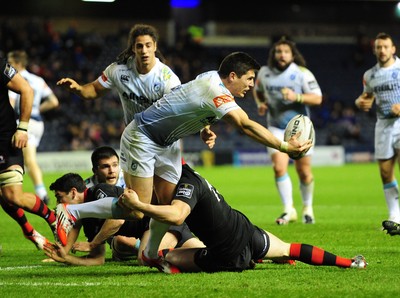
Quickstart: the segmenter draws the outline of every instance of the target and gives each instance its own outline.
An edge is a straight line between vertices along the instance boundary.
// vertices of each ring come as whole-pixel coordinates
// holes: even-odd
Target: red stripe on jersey
[[[101,78],[105,83],[108,79],[104,73],[102,73]]]

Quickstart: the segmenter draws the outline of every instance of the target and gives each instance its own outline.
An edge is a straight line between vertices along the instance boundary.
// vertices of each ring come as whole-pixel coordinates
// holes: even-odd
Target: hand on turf
[[[45,245],[43,249],[46,255],[52,259],[58,262],[60,262],[62,263],[66,261],[65,258],[67,254],[67,253],[64,247],[58,243],[53,243],[55,244],[50,243]]]

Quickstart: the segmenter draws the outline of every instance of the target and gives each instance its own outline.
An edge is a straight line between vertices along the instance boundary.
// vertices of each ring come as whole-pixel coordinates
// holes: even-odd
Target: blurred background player
[[[44,79],[32,73],[27,70],[28,62],[27,52],[20,50],[8,52],[8,62],[28,81],[34,92],[34,96],[31,117],[29,123],[27,147],[23,148],[24,163],[28,173],[34,185],[36,194],[47,204],[49,204],[49,199],[45,185],[44,185],[42,172],[37,162],[36,153],[44,132],[44,123],[41,114],[56,108],[59,106],[59,100],[44,80]],[[19,103],[20,97],[17,93],[10,91],[9,96],[11,102],[17,114],[19,114]]]
[[[377,60],[377,64],[365,72],[363,78],[363,93],[356,99],[355,104],[358,108],[364,111],[369,111],[372,107],[374,99],[376,103],[376,111],[377,119],[375,127],[375,159],[378,161],[381,180],[388,210],[388,219],[389,223],[383,222],[383,227],[387,230],[389,234],[395,233],[399,233],[398,225],[400,221],[399,190],[398,183],[394,173],[396,163],[400,164],[400,92],[398,87],[400,83],[400,78],[398,75],[400,67],[400,60],[396,55],[396,47],[392,38],[389,34],[382,32],[377,35],[374,42],[373,51]]]
[[[44,218],[51,227],[55,220],[55,215],[40,198],[30,193],[23,192],[23,180],[24,166],[22,149],[27,145],[28,139],[28,125],[32,108],[34,93],[28,82],[3,58],[0,63],[0,144],[0,185],[1,189],[0,196],[0,201],[3,208],[10,216],[18,222],[21,227],[26,238],[32,241],[38,248],[42,248],[49,241],[36,231],[28,222],[22,209],[35,214]],[[9,90],[16,92],[20,95],[18,125],[15,112],[10,102],[8,94]]]
[[[282,140],[287,123],[297,114],[303,114],[310,117],[309,106],[321,105],[322,99],[322,92],[313,74],[307,69],[305,60],[293,42],[283,37],[271,47],[268,58],[268,64],[262,67],[258,72],[253,93],[258,109],[259,116],[267,114],[267,127],[276,137]],[[283,212],[276,220],[276,224],[283,225],[297,220],[297,212],[294,207],[291,177],[288,175],[289,155],[269,147],[267,149],[272,161],[276,184],[283,206]],[[311,224],[315,222],[313,207],[314,179],[311,167],[311,156],[313,152],[312,147],[304,157],[293,161],[300,181],[300,190],[303,204],[302,217],[303,223]]]

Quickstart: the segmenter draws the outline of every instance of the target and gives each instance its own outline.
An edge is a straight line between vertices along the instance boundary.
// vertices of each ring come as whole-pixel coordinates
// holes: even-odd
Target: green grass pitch
[[[314,167],[315,185],[314,210],[317,224],[306,226],[299,221],[287,226],[277,226],[273,221],[283,211],[275,186],[271,167],[242,167],[220,166],[211,168],[197,167],[197,171],[215,185],[233,207],[243,212],[257,225],[275,234],[287,242],[301,242],[315,245],[342,256],[351,257],[357,254],[364,254],[369,264],[366,270],[341,269],[334,267],[317,267],[297,262],[295,266],[266,263],[257,265],[256,269],[240,273],[189,274],[167,275],[160,273],[155,269],[137,266],[136,261],[123,263],[111,262],[108,250],[106,265],[91,267],[69,266],[57,263],[42,263],[45,255],[23,236],[19,226],[1,210],[0,215],[0,242],[2,249],[0,260],[0,297],[190,297],[394,297],[400,294],[400,236],[391,237],[382,231],[380,224],[388,216],[377,164],[353,164],[337,167]],[[36,216],[28,214],[29,219],[37,230],[51,239],[52,235],[45,221]],[[301,202],[296,174],[292,165],[289,172],[293,182],[295,207],[301,215]],[[56,174],[45,174],[46,187],[60,175]],[[27,174],[25,180],[25,191],[32,191],[32,185]],[[55,207],[55,200],[52,193],[50,207]],[[91,173],[81,173],[84,178]]]

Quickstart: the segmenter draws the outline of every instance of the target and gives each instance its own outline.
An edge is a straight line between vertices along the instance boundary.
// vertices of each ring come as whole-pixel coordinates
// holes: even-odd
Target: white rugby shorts
[[[268,127],[268,129],[274,136],[283,141],[284,137],[284,133],[285,131],[286,130],[275,127],[271,126],[272,127]],[[280,151],[274,148],[268,147],[267,148],[268,154],[271,156],[273,154]],[[305,156],[309,156],[313,154],[314,148],[314,146],[309,149]]]
[[[160,177],[171,183],[177,184],[181,176],[182,170],[181,153],[180,142],[178,141],[169,146],[161,146],[155,143],[138,129],[134,120],[124,129],[121,139],[120,146],[120,157],[121,169],[125,172],[133,176],[145,178],[153,177],[155,175]]]
[[[34,119],[30,119],[29,121],[28,130],[28,143],[33,146],[37,148],[39,145],[42,137],[44,133],[44,122],[42,121],[38,121]]]
[[[392,118],[388,119],[378,119],[375,126],[375,159],[379,160],[380,159],[388,159],[392,158],[395,154],[395,150],[400,150],[400,118]]]

